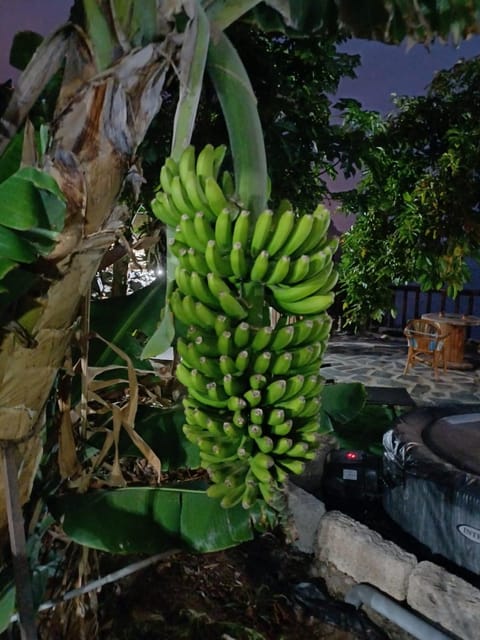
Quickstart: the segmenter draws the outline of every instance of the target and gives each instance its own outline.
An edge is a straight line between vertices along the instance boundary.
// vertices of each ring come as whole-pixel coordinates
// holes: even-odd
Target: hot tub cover
[[[384,475],[386,483],[383,499],[384,509],[401,527],[433,551],[474,572],[480,573],[480,406],[462,406],[453,407],[431,407],[415,410],[401,417],[384,437]]]

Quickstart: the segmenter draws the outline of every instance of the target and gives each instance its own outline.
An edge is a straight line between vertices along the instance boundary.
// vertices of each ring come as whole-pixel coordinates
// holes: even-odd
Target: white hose
[[[393,622],[419,640],[452,640],[452,636],[446,634],[406,609],[392,599],[370,585],[364,584],[357,584],[345,595],[345,602],[346,602],[358,608],[363,604],[369,607],[386,618]]]

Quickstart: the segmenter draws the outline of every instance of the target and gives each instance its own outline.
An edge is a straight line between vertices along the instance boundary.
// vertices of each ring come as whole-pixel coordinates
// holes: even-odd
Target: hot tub
[[[384,509],[394,521],[432,551],[475,573],[480,573],[480,407],[463,406],[459,407],[431,407],[415,410],[399,418],[391,430],[384,435],[384,479],[386,484],[382,498]]]

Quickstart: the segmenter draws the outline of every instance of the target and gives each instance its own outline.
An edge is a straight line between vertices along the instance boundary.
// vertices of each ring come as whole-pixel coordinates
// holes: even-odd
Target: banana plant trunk
[[[42,311],[33,329],[34,346],[26,346],[14,331],[1,333],[0,354],[0,442],[16,442],[19,487],[22,503],[28,499],[42,452],[42,428],[45,422],[45,408],[55,379],[79,323],[81,304],[102,258],[115,239],[125,208],[117,205],[127,175],[132,168],[136,151],[153,117],[159,110],[168,64],[179,45],[168,40],[131,51],[106,71],[98,75],[87,47],[67,39],[63,31],[43,43],[22,76],[2,120],[3,131],[8,130],[9,136],[0,139],[0,152],[23,123],[28,112],[51,75],[65,58],[66,63],[48,150],[42,167],[55,177],[67,200],[67,220],[59,242],[50,258],[51,270],[49,288],[37,302]],[[5,540],[7,520],[3,481],[0,485],[0,535]]]

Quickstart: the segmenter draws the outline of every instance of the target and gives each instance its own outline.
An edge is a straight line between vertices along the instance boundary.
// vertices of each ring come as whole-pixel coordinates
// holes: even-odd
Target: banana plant
[[[189,81],[190,74],[184,72],[192,62],[193,53],[184,24],[198,20],[200,4],[209,19],[211,42],[235,20],[244,16],[265,28],[309,29],[312,33],[323,28],[336,29],[339,21],[354,34],[398,41],[407,34],[423,42],[435,34],[448,35],[452,26],[458,37],[478,29],[473,5],[450,4],[435,0],[428,0],[411,11],[401,1],[376,3],[373,12],[367,1],[360,5],[365,10],[352,11],[350,2],[303,0],[293,3],[277,0],[236,2],[232,0],[178,0],[166,3],[160,0],[120,1],[83,0],[85,24],[68,23],[43,40],[21,75],[0,122],[0,154],[4,154],[15,135],[22,129],[28,116],[49,80],[56,74],[61,80],[45,151],[37,168],[52,177],[63,195],[65,206],[64,224],[49,254],[31,262],[28,270],[36,275],[35,289],[28,287],[16,302],[12,319],[37,307],[28,330],[33,339],[25,344],[13,331],[2,331],[0,350],[0,410],[1,438],[16,440],[23,463],[19,477],[22,499],[27,500],[40,455],[45,405],[78,325],[79,310],[103,255],[116,238],[123,211],[117,204],[136,176],[135,156],[154,116],[161,108],[163,88],[178,74]],[[250,229],[256,228],[263,213],[261,202],[266,196],[266,176],[262,173],[240,190],[243,206],[252,208]],[[302,307],[287,299],[282,281],[265,288],[272,301],[279,300],[286,314]],[[241,155],[235,161],[236,180],[239,189],[245,175],[238,165]],[[209,40],[210,68],[215,75],[215,51]],[[187,145],[189,134],[177,136],[179,149]],[[5,531],[6,512],[0,509],[0,530]],[[241,269],[241,253],[236,246],[235,261]],[[306,267],[300,260],[295,270],[297,275]],[[279,270],[285,270],[287,260],[278,260]],[[257,274],[265,257],[260,250]],[[219,296],[231,309],[231,299]],[[262,218],[268,226],[269,213]],[[282,230],[291,217],[286,215]],[[222,36],[219,46],[227,46]]]

